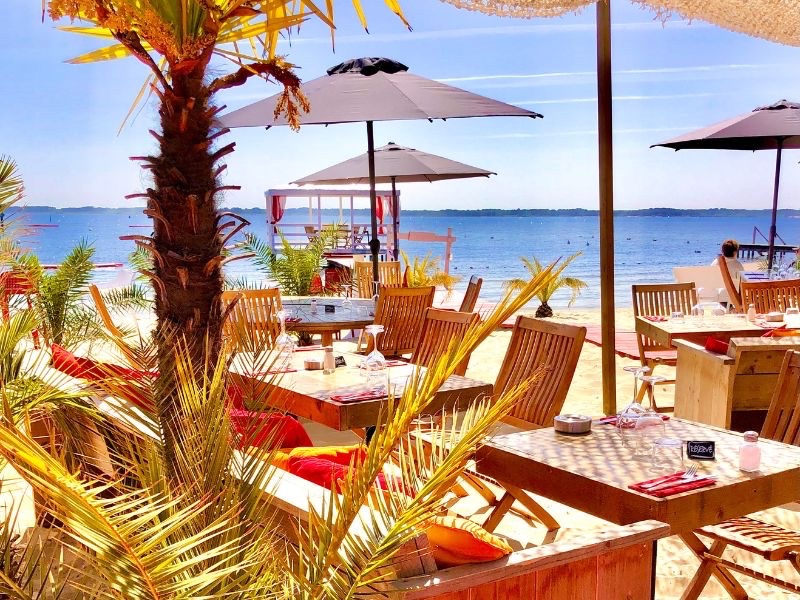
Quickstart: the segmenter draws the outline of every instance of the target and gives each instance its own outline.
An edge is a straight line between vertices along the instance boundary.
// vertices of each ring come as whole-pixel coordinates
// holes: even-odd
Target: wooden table
[[[332,345],[333,339],[333,334],[343,330],[354,329],[362,329],[374,321],[374,303],[371,299],[351,298],[351,310],[343,307],[344,298],[336,298],[316,296],[303,297],[282,297],[282,308],[292,311],[292,316],[301,318],[298,322],[291,321],[286,323],[287,330],[312,334],[321,334],[321,342],[323,346]],[[317,314],[311,312],[311,299],[317,300]],[[327,312],[325,306],[330,306],[334,307],[334,312]]]
[[[662,498],[658,498],[629,489],[628,485],[655,477],[648,461],[640,460],[623,447],[617,431],[613,426],[595,422],[591,433],[584,436],[565,436],[549,428],[494,437],[477,451],[477,468],[480,473],[503,480],[510,480],[522,488],[617,524],[628,524],[647,519],[653,519],[669,524],[673,534],[678,534],[696,554],[706,547],[693,532],[696,528],[795,501],[800,491],[800,448],[767,440],[759,440],[762,451],[761,472],[748,474],[738,471],[738,451],[742,434],[674,418],[666,422],[667,436],[690,440],[715,440],[717,460],[698,463],[700,473],[714,474],[717,478],[716,485]],[[719,573],[720,582],[728,589],[741,590],[738,581]]]
[[[385,408],[386,398],[346,402],[331,400],[330,395],[362,391],[366,387],[363,371],[357,367],[362,359],[360,355],[345,353],[346,367],[338,367],[335,373],[327,375],[320,370],[310,371],[303,370],[303,361],[307,358],[322,358],[322,351],[295,352],[293,364],[297,371],[278,375],[248,376],[241,365],[234,364],[230,370],[235,382],[245,391],[245,397],[263,398],[271,407],[291,413],[341,431],[377,425],[381,408]],[[434,413],[442,409],[466,408],[473,400],[493,392],[492,384],[464,377],[453,375],[444,383],[425,412]],[[387,367],[387,374],[397,396],[401,392],[406,378],[414,372],[415,364]]]
[[[635,329],[637,334],[642,334],[663,345],[673,345],[673,339],[684,339],[703,345],[708,335],[723,340],[728,340],[732,337],[751,337],[763,335],[768,329],[749,322],[744,315],[726,315],[719,317],[706,317],[702,320],[687,316],[682,322],[670,319],[663,321],[651,321],[642,316],[636,317]]]

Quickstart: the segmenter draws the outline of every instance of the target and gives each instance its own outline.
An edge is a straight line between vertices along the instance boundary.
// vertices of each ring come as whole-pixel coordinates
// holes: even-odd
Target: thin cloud
[[[490,139],[497,140],[522,139],[545,138],[571,136],[597,136],[599,132],[595,129],[589,129],[585,130],[557,131],[542,133],[514,133],[465,136],[486,140]],[[613,129],[613,135],[624,134],[631,134],[680,132],[697,129],[696,125],[692,126],[653,128],[627,128]]]
[[[613,96],[613,101],[637,101],[668,100],[694,98],[701,98],[727,95],[720,93],[688,93],[684,94],[643,95]],[[597,96],[592,97],[552,99],[546,100],[534,100],[512,101],[509,103],[520,106],[543,105],[553,104],[558,105],[564,104],[587,103],[593,103],[597,102]]]

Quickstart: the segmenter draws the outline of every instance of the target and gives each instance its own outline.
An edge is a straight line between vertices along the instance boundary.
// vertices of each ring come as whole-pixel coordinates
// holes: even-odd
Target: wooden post
[[[613,170],[612,88],[611,67],[611,27],[610,0],[600,0],[596,5],[597,56],[598,120],[599,185],[600,268],[602,367],[603,410],[607,414],[614,414],[616,410],[615,322],[614,275]]]
[[[447,233],[447,237],[445,253],[444,258],[444,269],[445,273],[449,274],[450,259],[452,243],[453,243],[452,228],[448,228]]]

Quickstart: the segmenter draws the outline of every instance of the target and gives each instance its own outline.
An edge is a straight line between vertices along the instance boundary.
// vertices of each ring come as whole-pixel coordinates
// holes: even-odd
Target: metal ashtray
[[[583,434],[591,431],[591,417],[583,415],[573,414],[559,415],[554,417],[554,428],[556,432],[571,434]]]

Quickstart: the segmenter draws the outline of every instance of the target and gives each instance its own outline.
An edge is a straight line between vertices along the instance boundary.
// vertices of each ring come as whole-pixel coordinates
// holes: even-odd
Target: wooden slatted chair
[[[223,308],[223,314],[228,313],[223,324],[223,334],[226,340],[241,351],[254,352],[273,347],[276,339],[280,332],[280,324],[276,313],[283,308],[279,288],[269,288],[256,290],[232,290],[223,292],[221,297]]]
[[[365,298],[372,298],[375,294],[373,283],[372,261],[359,261],[354,263],[355,273],[355,281],[358,297]],[[401,286],[403,283],[401,265],[399,261],[381,261],[379,264],[379,282],[381,286]]]
[[[473,275],[470,279],[459,309],[459,312],[465,312],[470,313],[474,311],[479,295],[483,280],[483,279],[475,275]]]
[[[574,374],[586,334],[586,328],[551,322],[519,315],[514,325],[510,342],[494,387],[494,394],[500,394],[533,377],[537,378],[515,405],[510,414],[503,419],[505,423],[528,430],[552,426],[554,417],[561,411]],[[498,500],[493,490],[475,473],[469,471],[464,481],[478,491],[493,507],[482,527],[493,532],[504,515],[518,502],[552,531],[561,527],[555,519],[522,489],[505,480],[497,482],[505,491]]]
[[[689,316],[692,308],[697,302],[697,294],[694,282],[684,283],[642,284],[632,286],[633,310],[635,317],[670,317],[673,311],[680,311]],[[642,334],[637,334],[637,342],[642,366],[649,367],[651,375],[658,365],[676,366],[677,362],[677,351],[670,346],[661,344]],[[655,402],[655,396],[651,385],[641,385],[637,401],[642,399],[645,393],[649,394],[651,405],[657,412],[671,411],[673,407],[658,407]],[[666,379],[660,384],[675,384],[675,379]]]
[[[698,598],[711,575],[715,575],[733,598],[748,598],[747,593],[733,577],[732,570],[796,593],[800,593],[800,585],[792,583],[724,558],[723,553],[727,547],[731,546],[751,552],[768,561],[787,561],[800,574],[800,533],[750,517],[746,516],[699,529],[695,532],[712,539],[710,548],[701,543],[693,550],[701,560],[701,564],[693,577],[682,598],[686,600]],[[789,444],[800,445],[800,352],[788,351],[784,360],[776,389],[761,433],[762,437]]]
[[[758,281],[749,282],[743,280],[740,285],[742,305],[747,306],[754,304],[757,313],[764,314],[775,311],[782,312],[789,307],[800,307],[800,280],[792,280]]]
[[[471,325],[479,321],[479,317],[476,313],[460,312],[431,308],[426,308],[424,315],[424,320],[419,339],[411,357],[411,362],[427,367],[431,366],[442,356],[446,353],[453,341],[462,338]],[[468,366],[469,356],[459,364],[454,373],[458,375],[464,375]]]
[[[415,288],[391,287],[381,286],[375,312],[374,324],[384,325],[384,332],[378,335],[377,347],[385,356],[398,356],[413,352],[417,345],[422,328],[426,309],[432,306],[435,288],[431,286]],[[366,351],[371,352],[373,345],[373,341],[370,335]]]
[[[723,282],[729,298],[729,303],[733,308],[735,312],[740,313],[745,310],[742,304],[742,300],[739,288],[733,280],[730,271],[728,267],[726,258],[721,253],[716,260],[722,277]]]

